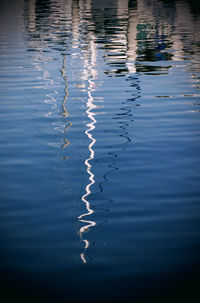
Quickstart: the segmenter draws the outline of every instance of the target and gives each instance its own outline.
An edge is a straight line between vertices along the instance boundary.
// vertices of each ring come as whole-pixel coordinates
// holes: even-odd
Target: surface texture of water
[[[86,0],[32,0],[4,1],[0,1],[0,161],[1,190],[0,211],[0,267],[4,292],[8,295],[11,290],[16,298],[28,297],[49,301],[55,298],[55,302],[108,302],[119,299],[123,302],[156,299],[162,302],[169,296],[177,296],[179,302],[181,294],[190,296],[198,280],[200,260],[200,140],[200,11],[195,2],[182,1]]]

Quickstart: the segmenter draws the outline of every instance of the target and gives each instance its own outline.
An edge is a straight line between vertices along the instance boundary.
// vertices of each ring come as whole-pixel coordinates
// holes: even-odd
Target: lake
[[[200,249],[200,9],[198,1],[148,0],[0,0],[0,178],[0,246],[1,296],[6,296],[9,302],[83,302],[181,302],[185,297],[190,302],[193,295],[199,297]]]

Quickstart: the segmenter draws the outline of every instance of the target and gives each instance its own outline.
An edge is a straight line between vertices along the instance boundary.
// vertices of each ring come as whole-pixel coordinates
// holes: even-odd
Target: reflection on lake
[[[168,302],[174,297],[178,303],[185,297],[197,293],[200,258],[200,197],[199,176],[200,94],[200,9],[197,1],[131,0],[3,0],[0,4],[0,87],[1,95],[0,112],[1,130],[0,173],[1,177],[0,224],[0,267],[2,274],[2,291],[10,297],[10,289],[16,299],[35,297],[38,301],[76,302],[109,302],[117,299],[124,302],[138,302],[145,301]]]

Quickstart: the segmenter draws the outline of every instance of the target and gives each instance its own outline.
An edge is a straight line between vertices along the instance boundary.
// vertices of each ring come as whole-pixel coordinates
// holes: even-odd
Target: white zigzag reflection
[[[90,41],[91,59],[90,64],[86,59],[86,70],[89,72],[87,76],[88,86],[88,90],[87,94],[88,94],[87,108],[86,113],[91,122],[86,125],[87,129],[85,133],[90,140],[90,144],[89,144],[88,148],[90,152],[89,158],[85,160],[85,164],[87,172],[89,176],[89,182],[85,189],[85,194],[80,198],[85,204],[87,212],[83,214],[78,217],[79,221],[85,224],[85,225],[81,227],[79,231],[81,240],[84,242],[84,250],[87,250],[90,244],[88,240],[83,238],[83,234],[89,230],[92,227],[96,225],[96,222],[91,220],[87,220],[86,217],[94,213],[88,200],[88,197],[91,193],[91,187],[95,182],[95,175],[91,172],[92,166],[90,162],[94,159],[95,155],[93,148],[96,141],[91,132],[96,128],[95,126],[96,122],[95,115],[97,114],[91,111],[98,107],[93,104],[94,99],[91,93],[95,90],[94,88],[95,70],[93,69],[96,59],[96,50],[94,41]],[[85,252],[81,252],[80,256],[83,263],[87,263],[85,255]]]

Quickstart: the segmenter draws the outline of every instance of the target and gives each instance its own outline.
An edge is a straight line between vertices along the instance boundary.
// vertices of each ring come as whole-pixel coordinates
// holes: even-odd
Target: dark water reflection
[[[2,274],[2,291],[10,297],[10,290],[15,298],[21,299],[64,302],[106,302],[118,299],[125,302],[158,300],[163,302],[175,299],[179,302],[186,296],[197,295],[200,259],[200,204],[199,145],[200,123],[199,109],[200,99],[200,11],[196,1],[96,0],[10,0],[1,2],[0,41],[1,139],[0,163],[1,167],[0,240],[0,267]]]

